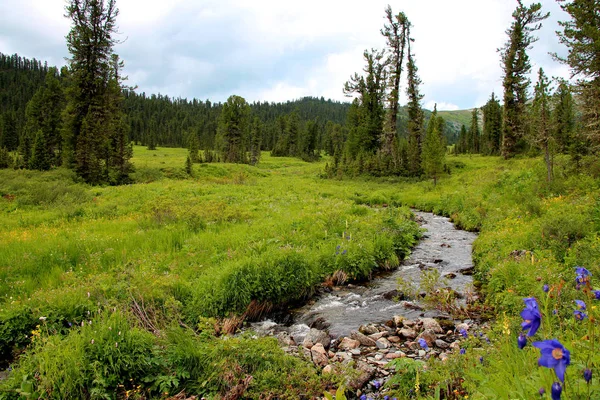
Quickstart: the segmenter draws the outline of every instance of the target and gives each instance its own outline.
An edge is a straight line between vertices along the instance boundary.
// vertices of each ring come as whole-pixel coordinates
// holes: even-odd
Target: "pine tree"
[[[51,159],[52,155],[48,151],[48,144],[46,134],[42,130],[38,130],[33,143],[32,155],[29,161],[29,168],[32,169],[43,171],[49,170],[51,166]]]
[[[489,155],[499,155],[500,153],[502,134],[502,108],[494,93],[492,93],[490,100],[483,106],[483,127],[482,154]]]
[[[188,155],[186,158],[185,164],[184,168],[186,172],[189,176],[193,176],[193,163],[189,154]]]
[[[550,13],[542,14],[540,3],[535,3],[526,8],[523,4],[522,0],[518,0],[518,5],[512,16],[514,20],[511,26],[506,32],[509,38],[501,52],[504,75],[503,81],[504,93],[502,154],[505,159],[512,157],[516,154],[519,143],[524,137],[525,128],[527,92],[530,82],[527,76],[531,69],[530,63],[527,51],[533,43],[538,40],[531,33],[541,28],[541,22],[548,17]]]
[[[550,101],[550,84],[548,78],[546,77],[542,68],[540,68],[538,74],[538,80],[535,87],[534,97],[531,109],[532,119],[532,139],[536,146],[542,150],[544,154],[544,158],[547,169],[547,182],[552,181],[553,173],[553,156],[555,148],[555,141],[552,135]]]
[[[381,31],[382,35],[386,38],[389,54],[387,63],[389,66],[389,81],[388,85],[390,89],[388,96],[388,101],[387,120],[384,126],[384,137],[382,141],[382,152],[388,155],[392,155],[394,149],[393,145],[397,130],[397,120],[399,104],[400,86],[403,62],[404,62],[407,37],[407,30],[409,26],[409,22],[405,14],[402,12],[394,16],[389,5],[385,9],[387,23]]]
[[[130,169],[128,161],[130,153],[127,149],[126,131],[121,124],[122,120],[117,91],[121,91],[119,69],[122,65],[114,55],[113,48],[117,42],[114,37],[116,30],[116,18],[118,14],[115,0],[70,0],[66,8],[67,15],[72,21],[71,29],[67,37],[67,46],[71,55],[69,62],[69,86],[67,90],[68,103],[64,115],[63,138],[63,159],[66,166],[74,166],[79,176],[89,183],[99,183],[111,180],[110,176],[115,175],[119,181],[124,180],[119,175]],[[123,151],[115,151],[118,147]]]
[[[192,163],[197,163],[200,161],[199,150],[199,146],[200,146],[199,142],[198,137],[195,132],[190,132],[188,135],[188,150],[189,158],[191,159]]]
[[[257,165],[260,160],[261,154],[262,132],[264,128],[259,118],[256,116],[253,118],[250,135],[250,165]]]
[[[480,151],[480,135],[479,122],[478,109],[474,108],[472,112],[471,124],[470,126],[468,140],[468,152],[471,154],[478,154]]]
[[[569,53],[566,59],[553,55],[560,61],[570,66],[572,75],[578,77],[577,86],[581,96],[582,104],[582,123],[583,131],[597,151],[600,147],[600,3],[596,0],[575,0],[569,1],[559,0],[562,9],[572,17],[569,21],[559,22],[563,31],[558,33],[560,41],[568,47]]]
[[[575,124],[574,101],[569,85],[564,79],[560,79],[552,100],[553,104],[553,135],[555,138],[558,152],[564,152],[568,151],[575,133]]]
[[[461,127],[460,135],[459,136],[459,140],[456,146],[457,146],[457,153],[460,154],[465,154],[467,151],[468,135],[467,130],[464,124]]]
[[[423,97],[420,93],[419,86],[422,82],[418,76],[418,69],[414,60],[414,56],[411,52],[411,43],[413,40],[410,36],[410,28],[407,33],[408,38],[408,63],[407,67],[408,79],[407,93],[408,99],[408,164],[408,171],[411,176],[420,176],[421,170],[422,134],[424,119],[424,114],[420,104]]]
[[[223,106],[219,122],[218,131],[220,146],[221,158],[223,162],[234,163],[247,163],[246,150],[246,142],[248,135],[249,126],[250,108],[243,97],[232,95]]]
[[[0,169],[9,168],[13,167],[13,161],[8,150],[4,147],[0,147]]]
[[[17,127],[16,114],[12,111],[7,111],[1,115],[0,126],[1,130],[0,143],[0,147],[4,147],[9,151],[13,151],[17,149],[19,145],[19,137]]]
[[[427,176],[433,179],[435,185],[437,184],[437,180],[444,170],[444,163],[446,148],[443,133],[443,127],[445,123],[443,118],[437,116],[437,104],[429,121],[429,122],[423,142],[422,159],[422,164],[424,172]]]

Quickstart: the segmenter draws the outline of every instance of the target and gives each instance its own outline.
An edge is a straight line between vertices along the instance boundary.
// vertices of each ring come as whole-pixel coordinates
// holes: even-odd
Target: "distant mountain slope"
[[[459,137],[461,126],[464,125],[469,128],[471,121],[471,117],[472,109],[466,109],[468,110],[444,111],[438,111],[438,115],[443,117],[446,122],[446,137],[448,145],[456,143]],[[408,116],[406,107],[401,107],[399,111],[399,132],[406,132],[406,123],[408,119]],[[426,126],[433,112],[424,108],[425,122]]]

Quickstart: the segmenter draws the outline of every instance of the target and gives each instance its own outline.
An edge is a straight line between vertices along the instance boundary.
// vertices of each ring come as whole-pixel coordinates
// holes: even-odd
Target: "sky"
[[[365,49],[385,47],[385,40],[379,32],[384,23],[384,8],[390,3],[393,13],[404,12],[412,23],[413,49],[422,82],[423,105],[430,110],[436,103],[439,110],[466,109],[483,106],[493,91],[502,96],[500,54],[496,51],[508,40],[505,31],[510,25],[516,0],[332,0],[116,0],[120,13],[117,19],[120,42],[114,49],[124,61],[129,85],[137,85],[137,92],[224,102],[232,94],[243,96],[248,102],[261,101],[278,102],[313,96],[349,101],[342,91],[343,85],[354,72],[360,72],[364,66],[363,53]],[[48,61],[48,65],[63,65],[69,55],[65,41],[71,23],[64,15],[65,0],[1,0],[0,5],[0,52]],[[559,28],[557,21],[569,19],[554,0],[541,0],[543,10],[552,14],[537,35],[540,39],[530,51],[533,81],[541,66],[548,76],[569,77],[568,68],[552,60],[548,52],[567,53],[554,34]]]

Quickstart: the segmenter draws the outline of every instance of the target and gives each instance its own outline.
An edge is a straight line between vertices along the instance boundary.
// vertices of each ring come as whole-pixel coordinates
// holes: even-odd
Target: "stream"
[[[410,319],[421,317],[445,317],[438,310],[427,310],[417,300],[405,301],[398,301],[398,282],[399,278],[417,285],[424,270],[438,269],[446,281],[447,285],[459,294],[472,290],[472,273],[473,267],[471,253],[476,234],[455,228],[448,218],[414,210],[417,220],[425,230],[423,236],[410,255],[396,270],[376,276],[372,281],[363,284],[336,287],[330,292],[316,296],[303,306],[289,312],[290,317],[286,324],[280,324],[270,320],[266,320],[252,324],[252,329],[263,334],[272,334],[283,331],[289,333],[296,343],[301,343],[311,327],[326,329],[331,337],[336,338],[347,336],[361,325],[386,322],[397,315]]]

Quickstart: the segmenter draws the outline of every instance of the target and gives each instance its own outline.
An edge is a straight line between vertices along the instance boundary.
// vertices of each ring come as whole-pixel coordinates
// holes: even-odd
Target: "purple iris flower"
[[[560,383],[558,382],[554,382],[551,388],[551,396],[552,400],[559,400],[561,399],[562,387]]]
[[[595,297],[596,300],[600,300],[600,290],[596,290],[592,292]]]
[[[543,291],[547,293],[549,290],[549,285],[545,284],[543,286]]]
[[[587,319],[587,314],[579,310],[575,310],[574,313],[575,318],[580,321],[583,321],[586,317]]]
[[[564,382],[564,377],[566,368],[570,363],[570,352],[556,339],[534,342],[532,346],[539,348],[541,352],[541,355],[538,361],[538,365],[554,369],[556,375],[560,381]]]
[[[525,305],[525,309],[521,312],[521,316],[524,320],[521,325],[523,330],[529,329],[527,336],[532,336],[536,333],[540,326],[541,322],[541,315],[535,298],[524,298]]]
[[[577,306],[578,309],[582,310],[586,310],[586,305],[584,301],[579,300],[575,300],[575,302]]]
[[[417,340],[419,341],[418,342],[421,347],[426,350],[430,350],[429,349],[428,345],[425,339],[421,338]]]
[[[466,350],[463,348],[460,349],[460,354],[462,355],[466,354]]]
[[[586,368],[583,373],[584,378],[588,384],[591,381],[592,377],[592,373],[591,369],[587,368]]]
[[[468,336],[468,334],[466,330],[464,329],[462,329],[458,332],[465,338],[469,337]]]
[[[517,339],[519,349],[523,349],[526,345],[527,344],[527,340],[525,336],[521,333],[518,338],[518,341]]]

